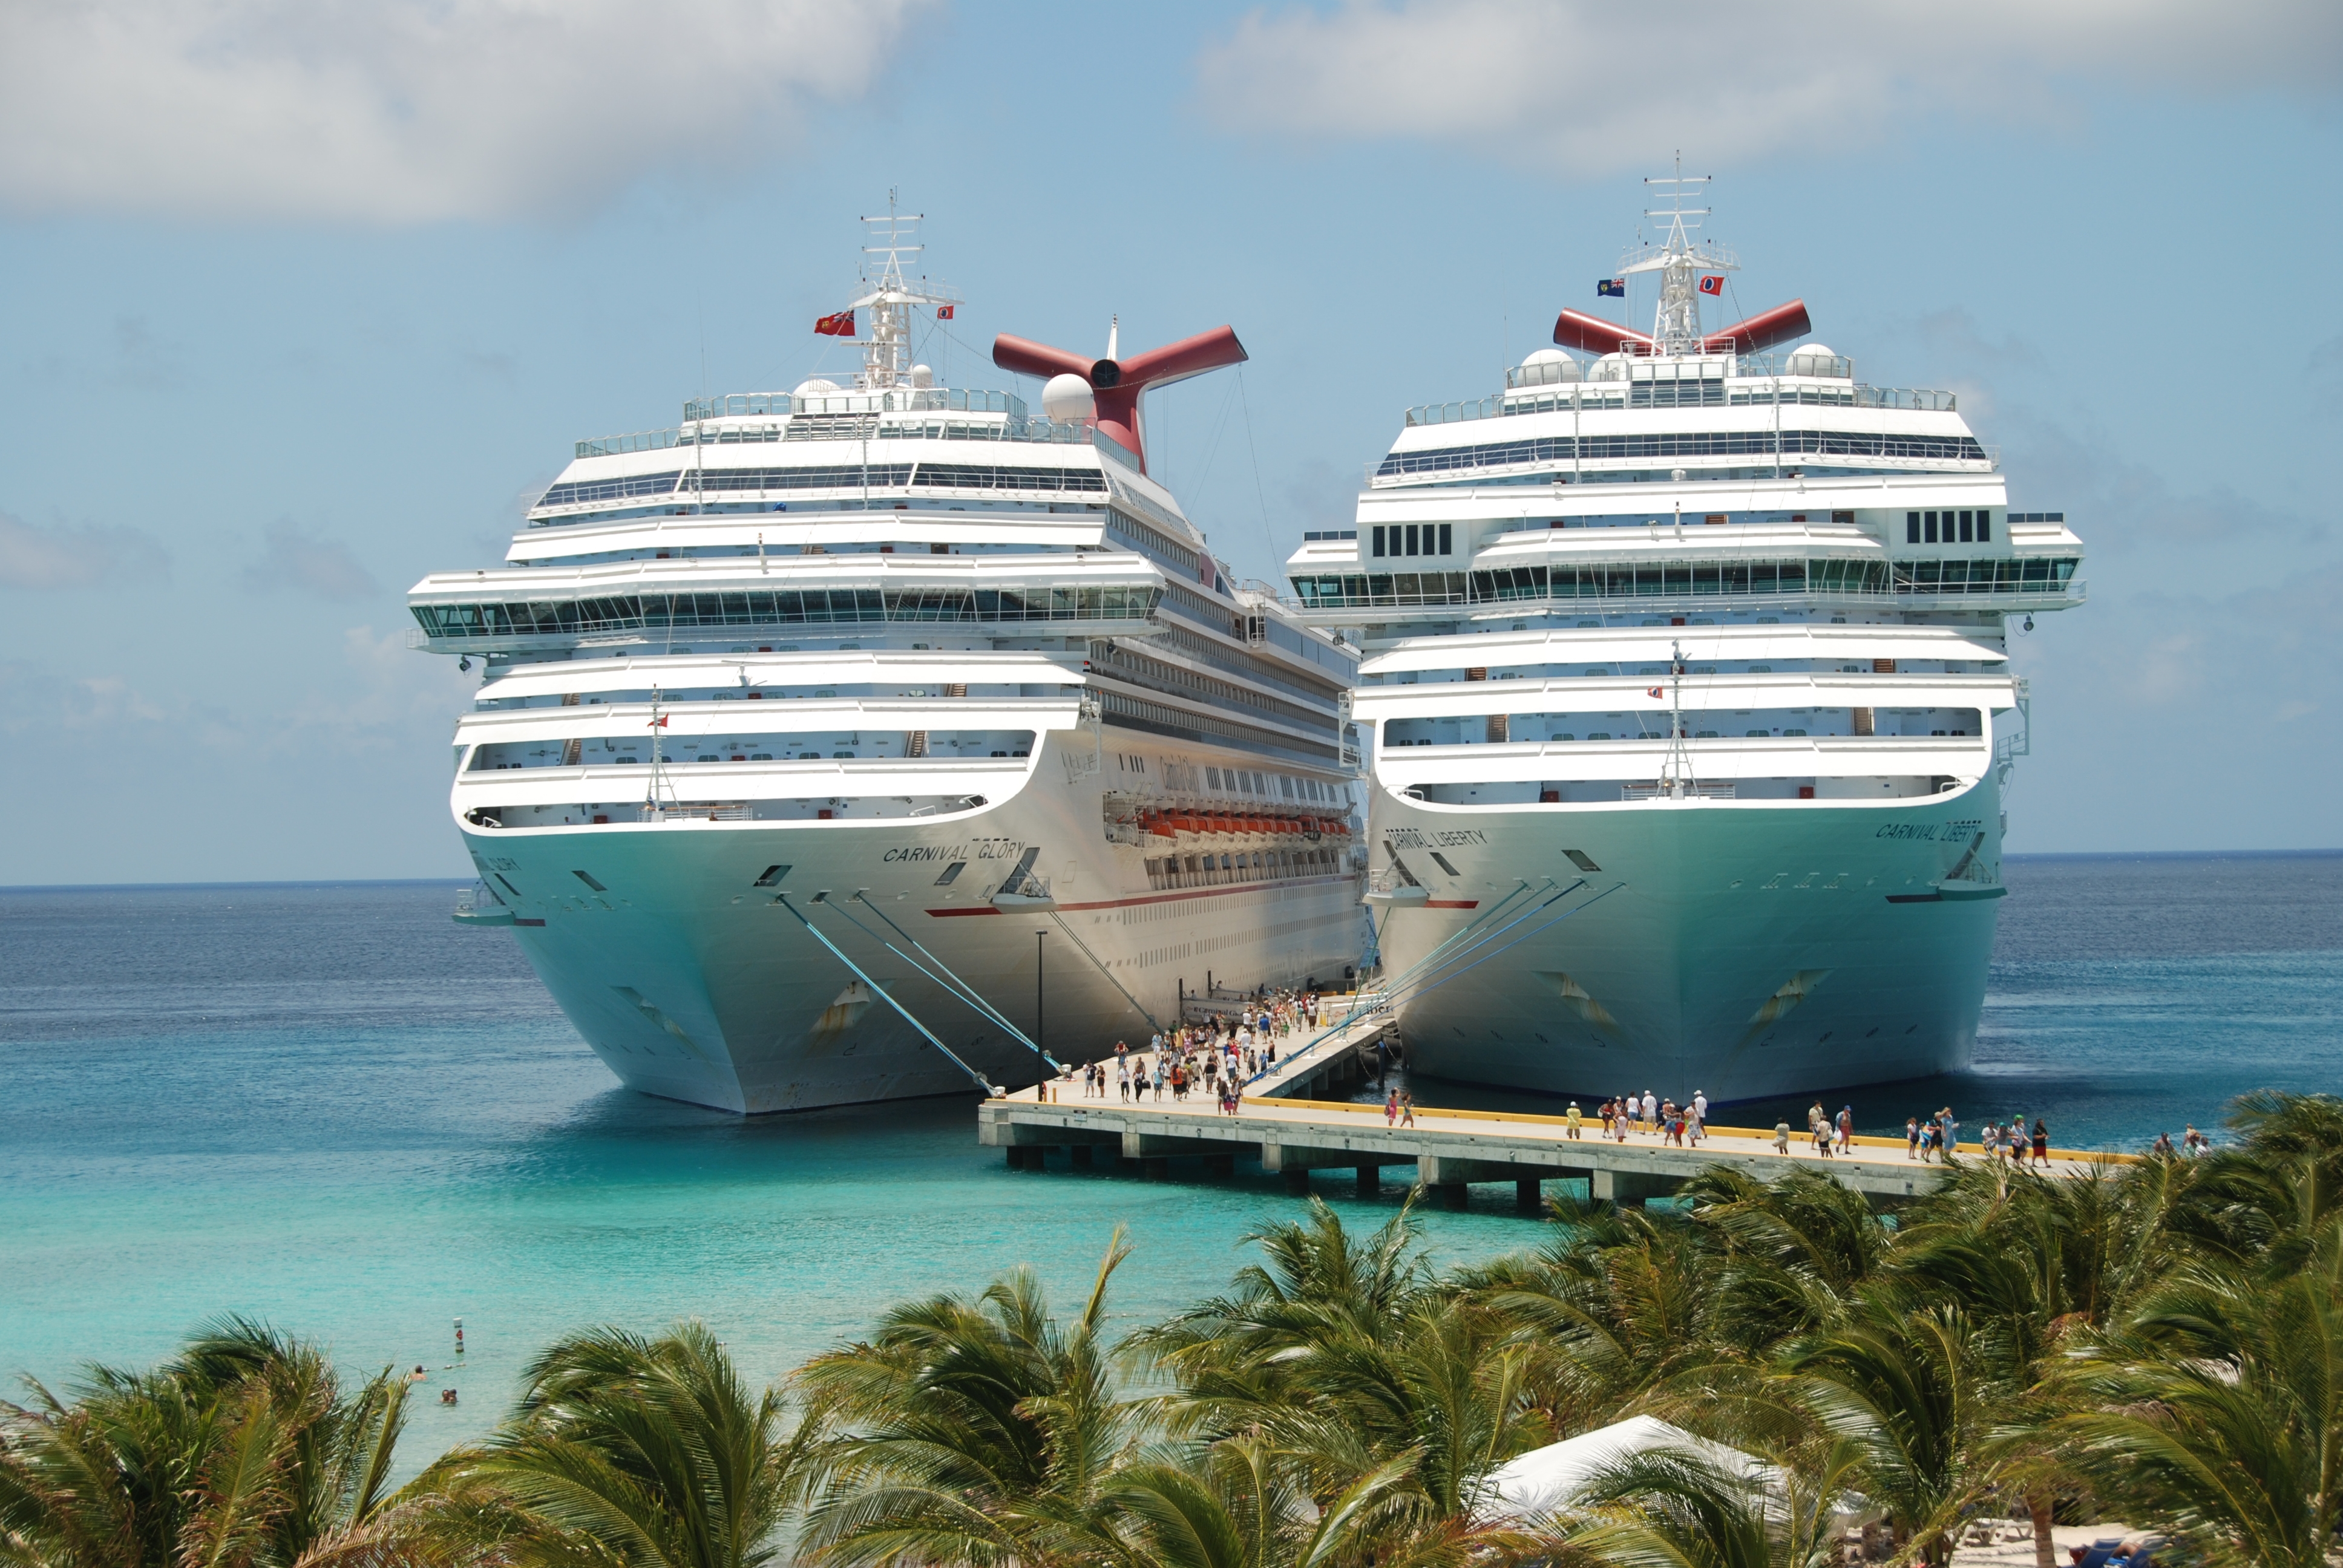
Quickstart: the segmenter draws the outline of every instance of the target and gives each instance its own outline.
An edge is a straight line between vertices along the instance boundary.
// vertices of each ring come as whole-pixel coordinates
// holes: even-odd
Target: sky
[[[920,351],[954,385],[1016,387],[986,356],[1001,331],[1099,353],[1115,315],[1126,353],[1229,322],[1251,362],[1150,397],[1150,457],[1240,577],[1273,580],[1303,529],[1342,526],[1409,404],[1483,396],[1610,272],[1672,159],[1714,178],[1709,234],[1739,251],[1739,313],[1802,297],[1824,341],[1874,385],[1947,388],[2007,472],[2013,508],[2063,511],[2086,542],[2088,599],[2016,641],[2034,724],[2009,799],[2011,852],[2322,848],[2343,844],[2343,550],[2328,470],[2343,431],[2343,330],[2330,304],[2343,238],[2343,6],[2294,0],[1975,0],[1960,11],[1837,0],[1640,6],[1567,1],[1166,5],[547,0],[11,0],[0,31],[0,769],[15,811],[0,841],[0,885],[467,875],[446,802],[453,720],[478,677],[410,647],[405,591],[427,571],[490,565],[578,437],[665,427],[699,393],[780,389],[856,359],[809,326],[852,297],[864,214],[922,213],[925,269],[968,302]]]

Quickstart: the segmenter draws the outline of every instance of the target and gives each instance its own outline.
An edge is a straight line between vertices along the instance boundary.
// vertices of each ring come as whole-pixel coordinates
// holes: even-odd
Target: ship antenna
[[[1685,666],[1679,641],[1671,641],[1671,719],[1668,749],[1663,769],[1663,793],[1671,798],[1688,798],[1696,792],[1682,718],[1681,683]]]
[[[670,800],[675,797],[665,778],[661,739],[668,720],[662,710],[660,689],[654,682],[651,704],[651,717],[649,727],[651,739],[651,759],[645,809],[654,821],[660,819],[662,809],[659,799],[664,787]]]
[[[1645,218],[1667,221],[1667,233],[1656,254],[1643,246],[1629,250],[1620,267],[1622,274],[1657,271],[1662,275],[1661,298],[1655,311],[1653,353],[1673,356],[1696,355],[1703,350],[1698,281],[1702,274],[1720,274],[1739,269],[1736,256],[1727,248],[1694,236],[1713,208],[1684,206],[1685,196],[1710,184],[1713,176],[1683,176],[1681,151],[1676,152],[1673,176],[1647,177],[1644,183],[1665,195],[1670,205],[1645,209]]]
[[[923,255],[924,245],[915,240],[923,215],[900,213],[896,191],[890,186],[887,214],[862,216],[867,233],[860,282],[862,291],[850,308],[870,310],[871,328],[857,387],[862,391],[882,391],[910,387],[911,362],[911,310],[917,305],[954,307],[963,299],[959,291],[921,278],[913,283],[904,273],[904,258]]]

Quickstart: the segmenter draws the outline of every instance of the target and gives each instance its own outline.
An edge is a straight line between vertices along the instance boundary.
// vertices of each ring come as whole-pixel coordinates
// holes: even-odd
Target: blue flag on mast
[[[1626,286],[1624,277],[1598,280],[1597,288],[1598,297],[1624,297],[1626,294]]]

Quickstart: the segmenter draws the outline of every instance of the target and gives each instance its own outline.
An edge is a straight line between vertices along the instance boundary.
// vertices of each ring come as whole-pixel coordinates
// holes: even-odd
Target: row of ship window
[[[2073,558],[1878,561],[1823,558],[1745,561],[1527,566],[1498,570],[1296,575],[1291,580],[1304,609],[1479,604],[1546,598],[1581,599],[1800,594],[1831,597],[1883,597],[1953,594],[2063,595],[2079,561]]]
[[[1906,543],[1986,543],[1992,540],[1992,512],[1988,509],[1907,512]]]
[[[661,759],[669,765],[789,760],[857,759],[863,744],[869,744],[882,759],[960,759],[972,758],[1014,759],[1030,757],[1034,739],[1032,731],[948,734],[943,732],[910,731],[883,740],[873,735],[867,743],[858,736],[826,752],[820,743],[769,736],[718,740],[678,739]],[[647,748],[640,739],[577,739],[524,749],[524,743],[480,746],[469,765],[472,771],[522,770],[536,767],[577,766],[586,763],[640,766]],[[889,757],[890,749],[900,751],[900,757]]]
[[[1443,523],[1377,526],[1372,528],[1371,555],[1376,558],[1387,557],[1447,556],[1453,553],[1453,524]]]
[[[1390,453],[1376,469],[1377,477],[1442,473],[1540,463],[1639,458],[1832,456],[1936,461],[1986,461],[1987,455],[1974,437],[1946,437],[1811,430],[1679,432],[1614,436],[1551,437]]]
[[[923,463],[745,468],[730,467],[680,469],[656,474],[556,483],[536,504],[542,508],[673,495],[710,495],[805,489],[932,487],[936,488],[1101,493],[1109,488],[1102,472],[1091,468]]]
[[[1662,740],[1667,739],[1664,726],[1658,733],[1590,731],[1584,738],[1589,741],[1601,741],[1617,739],[1634,740]],[[1743,738],[1807,738],[1810,732],[1805,728],[1785,728],[1780,729],[1747,729]],[[1391,739],[1386,744],[1396,748],[1420,747],[1456,743],[1436,741],[1430,739]],[[1933,737],[1966,737],[1971,732],[1966,729],[1936,729],[1928,732]],[[1580,738],[1573,732],[1553,732],[1549,738],[1550,743],[1576,742]],[[1719,739],[1721,732],[1712,729],[1686,731],[1688,739]],[[1909,739],[1908,735],[1902,737],[1891,735],[1885,739]]]
[[[649,593],[585,597],[569,599],[413,606],[412,612],[428,637],[442,638],[490,638],[730,626],[907,622],[1008,623],[1065,620],[1146,620],[1157,605],[1159,589],[1151,584],[1007,588],[836,588],[762,592]]]
[[[1108,722],[1172,739],[1202,741],[1233,741],[1253,748],[1267,747],[1290,752],[1298,759],[1322,761],[1332,755],[1337,743],[1332,720],[1287,720],[1289,726],[1323,731],[1318,745],[1301,738],[1252,726],[1233,719],[1175,709],[1121,692],[1108,690],[1099,693],[1098,700]]]

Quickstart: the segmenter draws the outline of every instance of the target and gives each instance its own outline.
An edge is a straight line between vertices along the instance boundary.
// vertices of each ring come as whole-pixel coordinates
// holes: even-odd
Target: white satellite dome
[[[923,389],[930,387],[934,385],[934,373],[931,367],[924,364],[913,364],[909,372],[910,385],[915,388]]]
[[[836,393],[841,390],[838,384],[825,378],[813,377],[800,383],[794,389],[794,396],[814,396]]]
[[[1842,361],[1829,347],[1817,343],[1807,343],[1795,350],[1787,357],[1786,373],[1794,376],[1840,377],[1850,373],[1841,368]]]
[[[1069,372],[1052,377],[1045,385],[1041,397],[1044,414],[1053,422],[1072,423],[1095,417],[1095,405],[1091,385],[1085,377]]]
[[[1589,380],[1623,380],[1627,378],[1627,357],[1623,352],[1603,355],[1587,369],[1585,378]]]
[[[1578,381],[1581,377],[1580,367],[1572,357],[1559,348],[1545,347],[1531,352],[1523,362],[1521,369],[1525,373],[1519,379],[1525,385]]]

